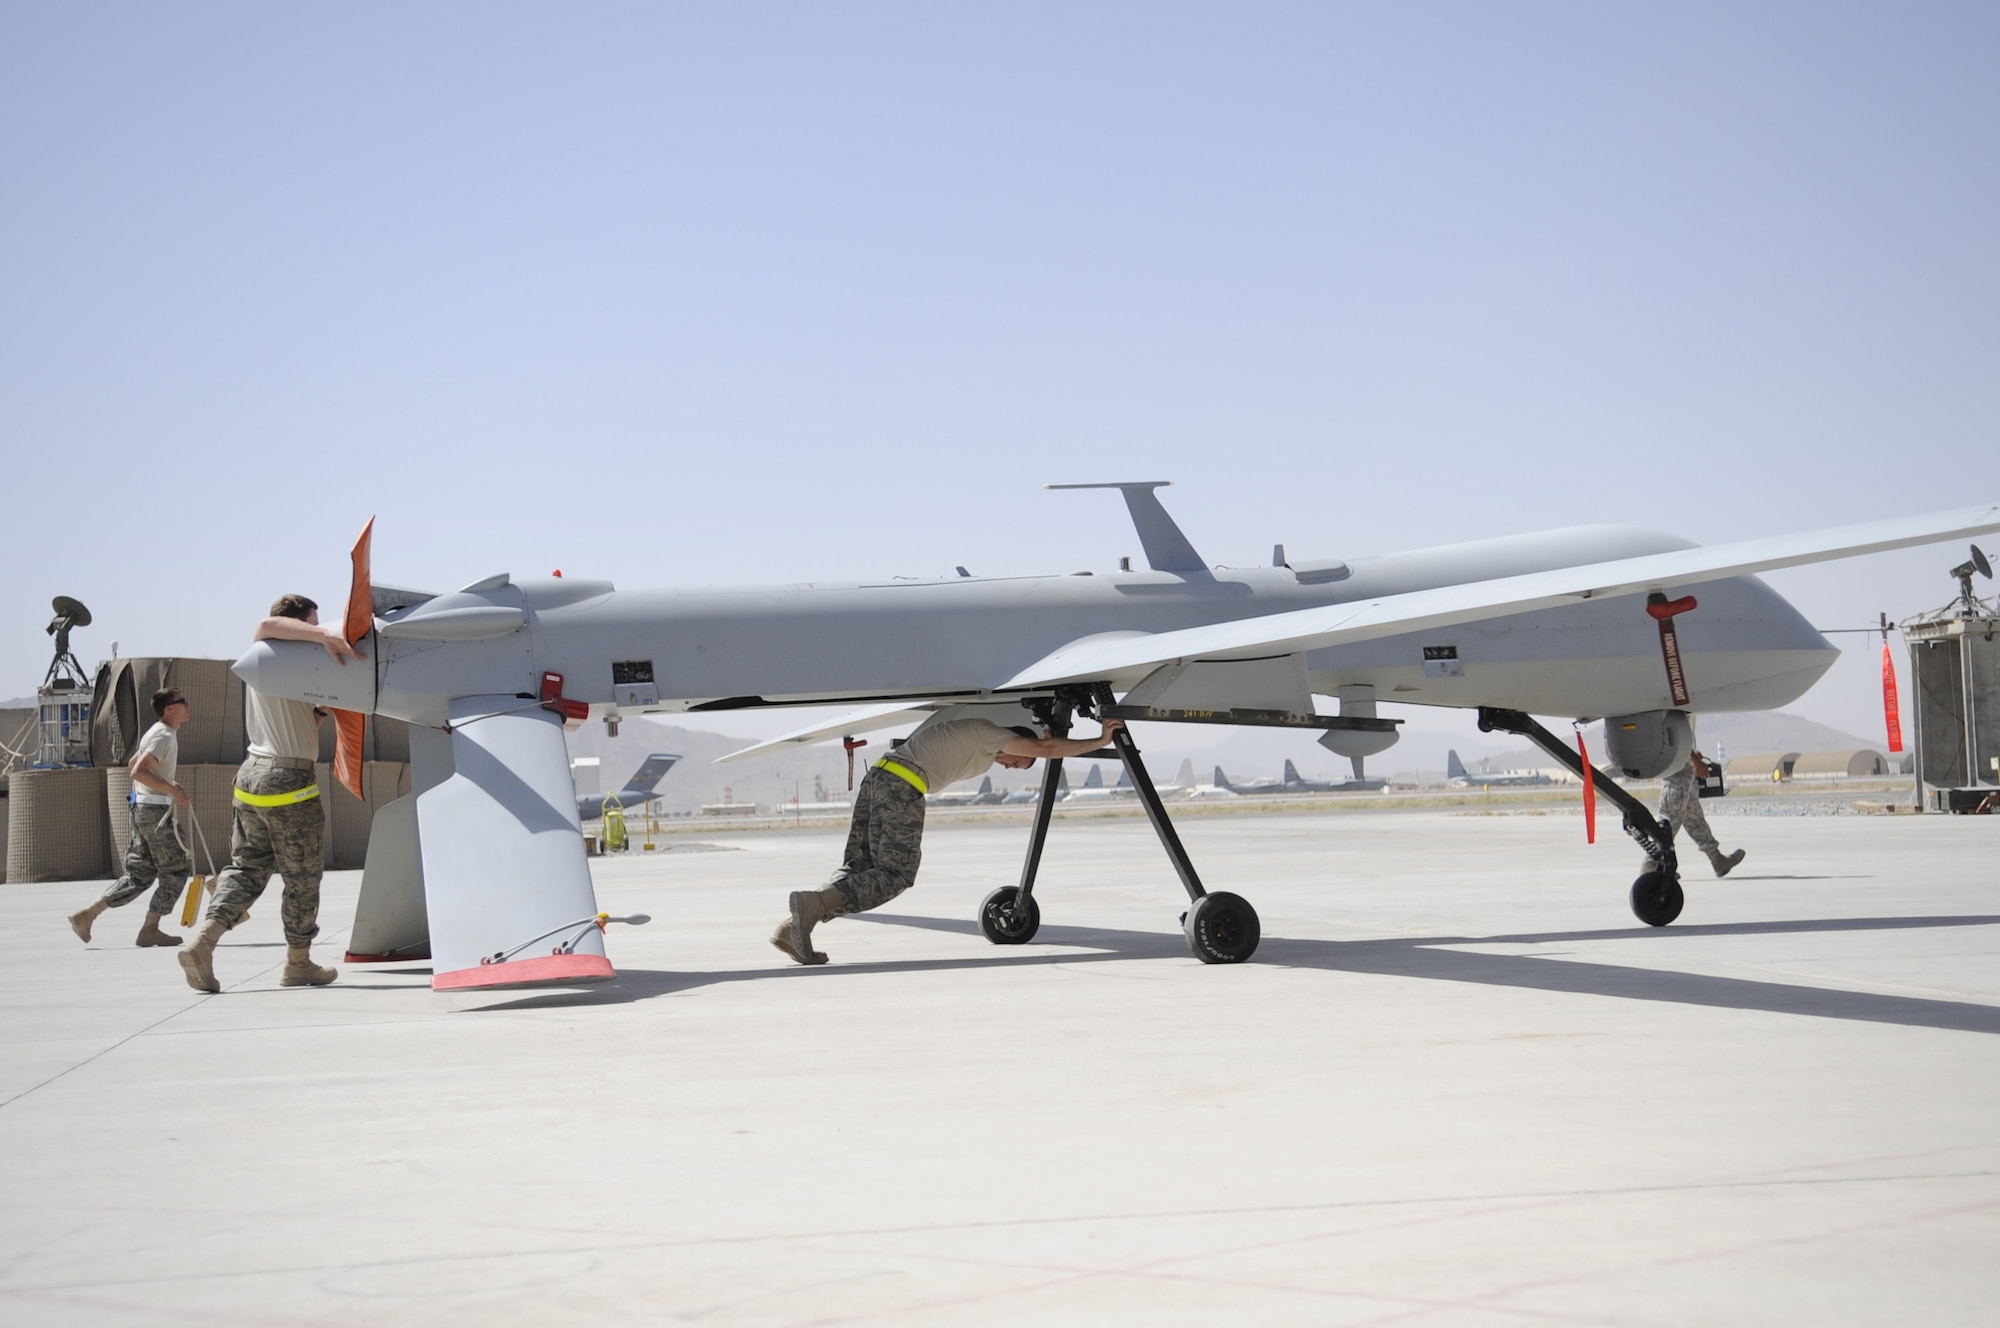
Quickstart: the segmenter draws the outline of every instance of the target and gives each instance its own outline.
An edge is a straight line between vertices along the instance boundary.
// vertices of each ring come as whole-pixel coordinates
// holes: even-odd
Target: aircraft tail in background
[[[1448,751],[1447,777],[1453,779],[1469,778],[1468,773],[1455,749]]]
[[[1290,758],[1284,762],[1283,779],[1287,785],[1301,783],[1301,778],[1296,769],[1294,763]]]
[[[651,793],[660,780],[681,758],[675,754],[656,753],[649,755],[620,791],[621,802],[628,798],[637,799]]]

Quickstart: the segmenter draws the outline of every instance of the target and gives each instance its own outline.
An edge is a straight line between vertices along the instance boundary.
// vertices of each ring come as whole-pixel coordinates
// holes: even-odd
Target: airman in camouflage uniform
[[[192,870],[186,848],[180,841],[174,817],[177,808],[192,805],[186,789],[177,782],[178,730],[190,713],[188,702],[177,688],[156,690],[150,701],[158,721],[145,732],[128,767],[133,781],[131,831],[123,862],[124,874],[90,905],[67,918],[72,929],[82,942],[90,942],[94,921],[107,909],[121,907],[154,886],[144,924],[134,943],[142,947],[174,947],[182,944],[182,937],[162,931],[159,924],[174,907]]]
[[[1723,854],[1700,805],[1697,779],[1707,777],[1710,769],[1706,758],[1696,750],[1684,764],[1663,781],[1659,815],[1670,835],[1678,829],[1685,829],[1695,844],[1706,855],[1717,878],[1725,876],[1746,857],[1746,850],[1738,849],[1732,854]],[[1649,860],[1648,870],[1657,869]]]
[[[155,888],[147,910],[151,916],[163,916],[174,908],[193,869],[189,856],[177,837],[173,807],[145,804],[133,807],[131,836],[123,860],[124,873],[101,897],[107,907],[117,908],[135,899],[150,886]]]
[[[903,779],[872,777],[873,770],[857,793],[842,865],[827,884],[841,895],[840,914],[856,914],[877,908],[913,886],[919,867],[926,812],[925,795]]]
[[[275,873],[284,876],[281,916],[287,946],[308,947],[318,933],[317,915],[324,858],[324,810],[316,788],[313,765],[293,766],[274,764],[253,756],[240,767],[235,783],[236,790],[258,797],[282,796],[313,788],[313,794],[301,801],[261,806],[237,799],[234,810],[230,866],[217,875],[214,897],[206,916],[232,929],[240,923]]]
[[[769,939],[774,946],[797,962],[810,965],[825,964],[829,957],[811,947],[811,930],[820,921],[877,908],[912,887],[920,864],[927,794],[998,764],[1010,769],[1027,769],[1037,757],[1062,758],[1102,748],[1122,722],[1106,721],[1101,736],[1090,739],[1048,739],[1025,727],[1004,728],[983,718],[953,718],[955,711],[943,711],[923,723],[899,746],[870,769],[858,791],[842,865],[820,890],[793,892],[789,898],[790,913]]]
[[[333,982],[338,970],[311,962],[309,945],[318,932],[317,917],[323,862],[324,813],[315,778],[319,726],[327,713],[300,701],[263,695],[252,688],[246,696],[246,727],[250,736],[249,754],[235,779],[231,865],[218,875],[214,898],[193,944],[179,957],[191,988],[212,993],[222,990],[213,970],[213,954],[222,934],[240,923],[275,871],[285,877],[281,913],[288,958],[279,983],[285,986],[318,986]],[[276,602],[255,633],[255,640],[294,640],[320,644],[340,663],[362,658],[335,628],[319,626],[316,604],[302,596],[288,594]]]

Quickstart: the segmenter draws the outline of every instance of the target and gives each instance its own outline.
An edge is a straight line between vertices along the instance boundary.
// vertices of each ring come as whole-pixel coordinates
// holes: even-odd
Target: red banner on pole
[[[1885,720],[1889,753],[1900,753],[1904,750],[1900,722],[1898,691],[1893,659],[1889,645],[1885,638],[1883,645],[1882,668],[1882,680]]]

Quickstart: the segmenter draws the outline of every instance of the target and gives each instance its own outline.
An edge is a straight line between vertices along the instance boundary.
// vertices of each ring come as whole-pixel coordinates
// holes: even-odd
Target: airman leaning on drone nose
[[[324,816],[314,771],[319,748],[318,727],[328,713],[303,701],[270,696],[250,687],[246,692],[247,757],[235,777],[231,864],[218,875],[213,899],[192,945],[179,956],[191,988],[212,993],[222,990],[213,970],[213,953],[222,935],[240,922],[276,872],[284,877],[281,917],[289,954],[280,985],[326,985],[337,977],[336,969],[313,964],[309,950],[315,936],[324,845]],[[316,603],[301,595],[287,595],[278,600],[256,631],[255,640],[293,640],[320,644],[340,663],[361,658],[335,628],[319,626]]]

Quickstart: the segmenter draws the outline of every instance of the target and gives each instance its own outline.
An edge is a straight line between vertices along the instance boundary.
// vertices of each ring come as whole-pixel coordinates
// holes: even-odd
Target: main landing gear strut
[[[1126,767],[1134,788],[1192,903],[1182,919],[1184,931],[1193,954],[1207,964],[1240,963],[1253,955],[1261,937],[1259,918],[1249,902],[1232,893],[1206,891],[1172,824],[1128,728],[1113,733],[1112,746]],[[1062,759],[1048,759],[1019,885],[996,889],[983,901],[978,918],[983,932],[994,944],[1026,944],[1039,928],[1040,914],[1033,888],[1062,776]],[[1114,704],[1108,687],[1075,696],[1064,695],[1036,705],[1037,716],[1055,737],[1067,737],[1074,709],[1102,713]]]
[[[1664,927],[1680,915],[1684,904],[1671,828],[1656,820],[1650,809],[1594,767],[1591,776],[1597,789],[1619,806],[1624,815],[1623,828],[1658,868],[1641,873],[1631,887],[1630,902],[1634,915],[1649,926]],[[1499,730],[1528,738],[1582,779],[1585,767],[1578,753],[1528,715],[1514,710],[1480,707],[1477,726],[1483,731]]]

